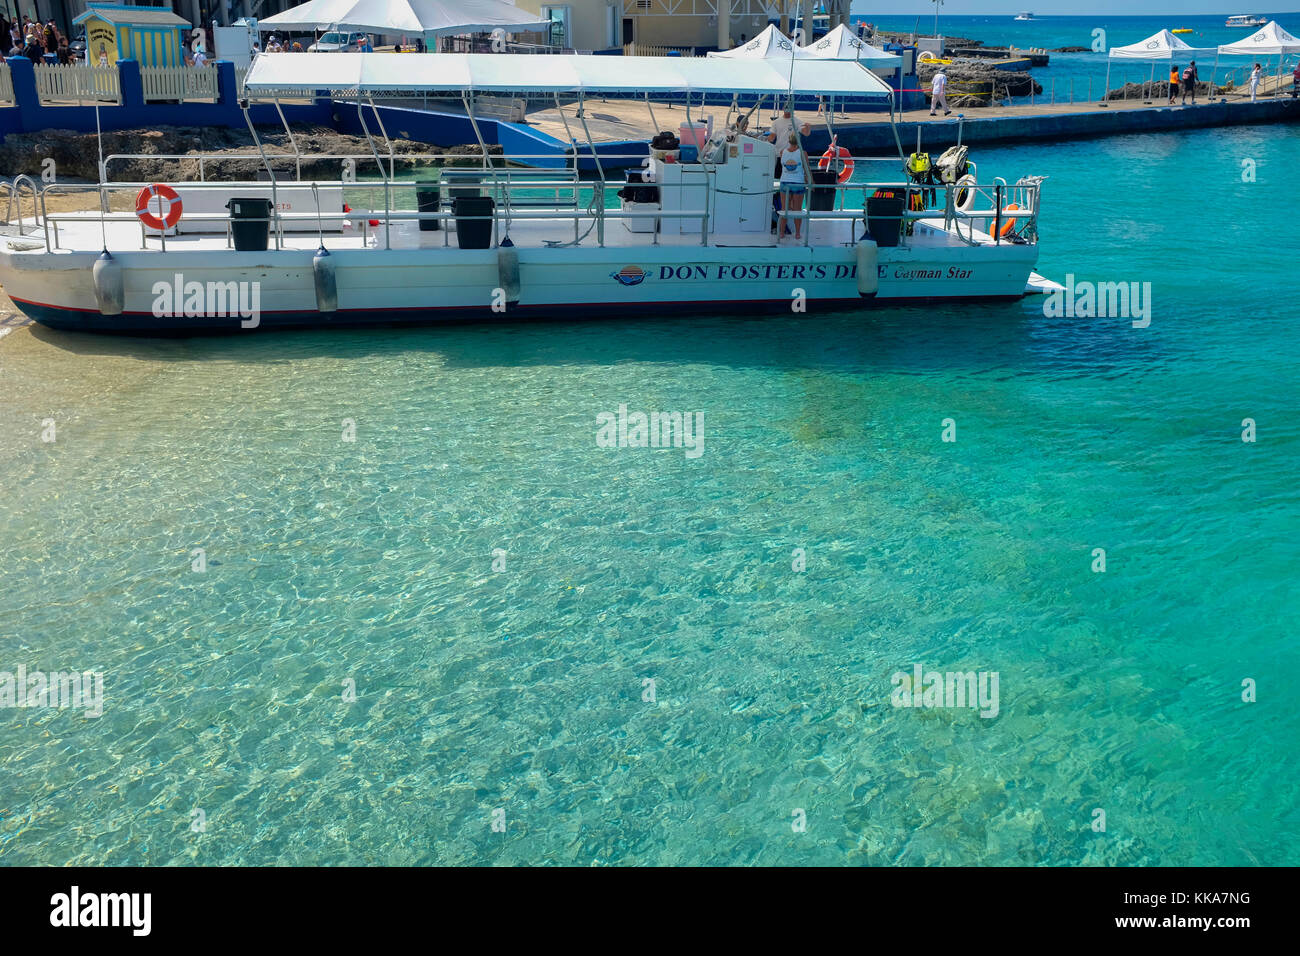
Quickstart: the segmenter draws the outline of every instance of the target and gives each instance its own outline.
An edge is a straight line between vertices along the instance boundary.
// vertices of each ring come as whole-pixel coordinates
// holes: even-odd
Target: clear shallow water
[[[1040,302],[746,321],[720,319],[269,335],[194,341],[116,341],[25,329],[0,340],[0,669],[102,669],[108,699],[98,720],[65,711],[0,710],[0,863],[340,863],[1295,864],[1300,799],[1295,580],[1298,552],[1295,245],[1284,237],[1298,205],[1287,174],[1300,162],[1300,134],[1274,127],[979,151],[982,175],[1048,174],[1040,271],[1057,279],[1152,282],[1152,327],[1135,331],[1126,319],[1044,319]],[[919,662],[932,669],[999,671],[1000,715],[890,707],[890,674]],[[596,447],[596,414],[622,405],[705,413],[704,455]],[[1259,443],[1240,442],[1242,418],[1258,421]],[[1107,548],[1108,572],[1091,574],[1092,548]],[[1241,703],[1240,683],[1259,681],[1259,703]],[[207,548],[208,572],[190,572],[194,547]],[[1240,159],[1255,159],[1258,182],[1240,182]],[[957,443],[939,441],[944,417],[958,421]],[[38,440],[45,417],[59,423],[54,445]],[[643,678],[657,679],[657,703],[641,701]],[[793,809],[807,810],[808,832],[791,832]],[[790,571],[795,547],[807,549],[807,572]],[[1107,833],[1089,829],[1095,807],[1107,811]],[[357,421],[356,443],[340,442],[343,419]],[[497,807],[506,808],[506,834],[489,829]],[[206,812],[207,832],[190,831],[193,809]],[[493,548],[506,549],[506,571],[492,572]]]

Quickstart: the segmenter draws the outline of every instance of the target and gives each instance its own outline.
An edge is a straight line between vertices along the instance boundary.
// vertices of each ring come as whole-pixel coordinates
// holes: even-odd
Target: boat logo
[[[625,286],[632,286],[637,285],[644,281],[647,275],[644,269],[638,266],[633,265],[629,265],[610,275]]]

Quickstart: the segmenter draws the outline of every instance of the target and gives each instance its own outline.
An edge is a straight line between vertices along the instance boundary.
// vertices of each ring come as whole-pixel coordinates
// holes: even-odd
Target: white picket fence
[[[59,65],[41,64],[34,70],[37,93],[42,103],[64,103],[107,102],[120,103],[120,93],[117,68],[113,66]]]
[[[693,48],[655,45],[637,42],[624,45],[624,54],[640,56],[669,56],[670,52],[685,57],[694,57]]]
[[[14,97],[10,67],[6,64],[0,64],[0,102],[10,103],[14,103]]]
[[[210,66],[197,67],[179,66],[141,67],[141,72],[144,101],[159,100],[189,101],[198,100],[215,100],[218,92],[217,70]]]

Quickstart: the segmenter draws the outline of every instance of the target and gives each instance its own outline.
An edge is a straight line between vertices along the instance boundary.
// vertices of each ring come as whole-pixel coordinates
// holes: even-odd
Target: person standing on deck
[[[937,107],[942,107],[945,117],[951,113],[946,98],[947,77],[941,67],[932,80],[932,101],[930,115],[935,116]]]
[[[1175,100],[1179,94],[1179,72],[1176,63],[1171,63],[1169,82],[1169,97],[1168,101],[1169,105],[1174,105]]]
[[[1190,92],[1192,100],[1192,105],[1195,105],[1195,98],[1197,79],[1198,80],[1195,60],[1191,60],[1189,66],[1183,71],[1182,78],[1182,104],[1186,106],[1188,93]]]
[[[1260,81],[1262,73],[1262,68],[1260,63],[1256,62],[1249,79],[1250,99],[1252,103],[1256,102],[1257,96],[1257,91]]]
[[[778,243],[788,231],[787,215],[792,212],[801,212],[806,188],[804,156],[795,133],[791,131],[788,135],[786,148],[780,153],[780,189],[782,213],[778,220]],[[794,218],[794,237],[797,243],[801,237],[802,217]]]

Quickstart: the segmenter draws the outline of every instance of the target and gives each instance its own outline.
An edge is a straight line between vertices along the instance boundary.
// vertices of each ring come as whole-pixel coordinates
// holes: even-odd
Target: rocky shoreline
[[[99,145],[95,134],[64,130],[49,130],[30,134],[9,134],[0,145],[0,168],[12,176],[24,173],[38,178],[44,170],[46,159],[53,159],[58,179],[99,182]],[[256,148],[247,130],[189,127],[164,127],[103,133],[103,155],[123,154],[207,156],[247,152]],[[370,156],[371,150],[365,138],[339,133],[326,126],[294,127],[297,148],[302,155],[301,172],[304,178],[340,179],[341,160],[309,159],[316,154]],[[130,182],[198,180],[199,160],[148,158],[113,161],[108,171],[112,180]],[[402,156],[443,151],[458,156],[441,165],[481,164],[481,154],[478,146],[440,146],[394,138],[391,149],[399,160],[397,168],[433,165],[425,160],[400,161]],[[211,180],[255,179],[266,171],[260,160],[204,158],[203,177]],[[278,174],[294,175],[293,147],[283,129],[259,130],[259,137]],[[358,163],[358,174],[373,173],[373,164]],[[489,145],[489,155],[499,155],[502,148]]]

